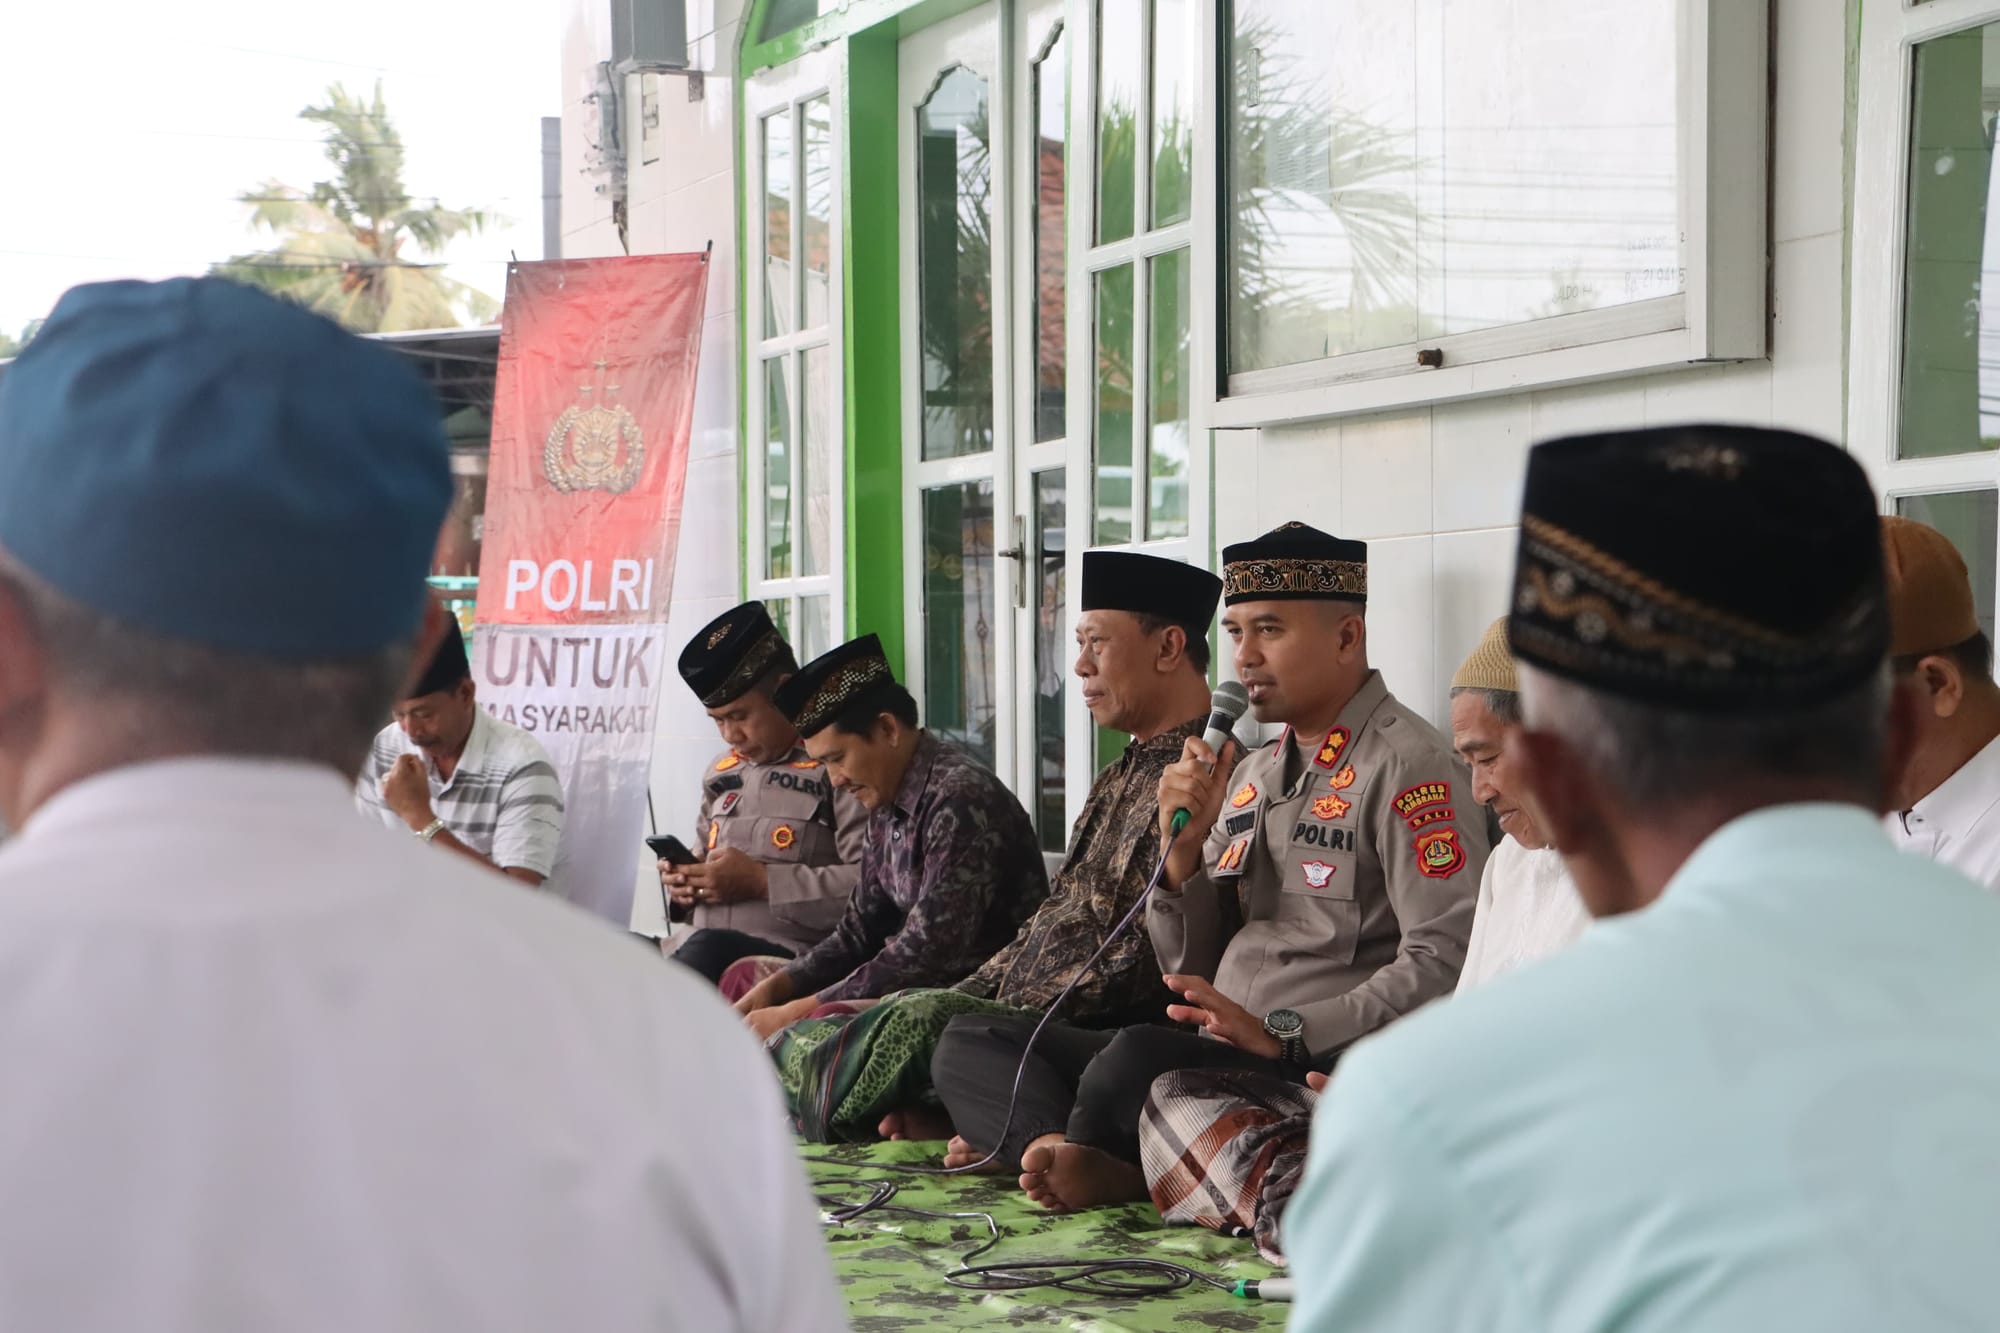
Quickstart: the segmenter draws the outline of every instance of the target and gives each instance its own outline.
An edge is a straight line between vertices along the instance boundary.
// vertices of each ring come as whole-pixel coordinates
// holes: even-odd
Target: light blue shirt
[[[1348,1054],[1316,1116],[1306,1176],[1283,1221],[1283,1245],[1299,1288],[1290,1328],[1325,1333],[1570,1333],[1614,1329],[1621,1333],[1905,1333],[2000,1328],[2000,900],[1949,869],[1897,853],[1875,820],[1856,807],[1797,805],[1761,810],[1718,831],[1688,860],[1653,907],[1596,924],[1570,951],[1414,1015]]]

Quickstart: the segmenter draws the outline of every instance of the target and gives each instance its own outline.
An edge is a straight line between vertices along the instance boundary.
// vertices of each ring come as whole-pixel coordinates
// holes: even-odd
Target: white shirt
[[[533,735],[476,707],[471,733],[449,780],[441,777],[435,765],[394,722],[378,734],[355,788],[356,803],[394,829],[407,830],[403,820],[381,799],[381,783],[400,756],[413,753],[425,762],[434,811],[454,837],[502,869],[526,869],[550,881],[554,876],[565,818],[562,786],[547,751]]]
[[[1908,812],[1890,812],[1885,821],[1890,838],[1902,850],[1937,860],[1990,889],[2000,889],[2000,739],[1994,739]]]
[[[1557,953],[1574,941],[1592,920],[1558,854],[1554,849],[1528,849],[1508,835],[1492,850],[1482,872],[1473,925],[1457,992],[1464,992],[1491,981],[1519,967]]]
[[[844,1314],[767,1057],[707,986],[571,907],[540,893],[496,891],[493,872],[356,819],[345,781],[308,766],[213,759],[138,765],[73,786],[48,803],[0,853],[0,1328],[119,1333],[590,1330],[844,1330]]]

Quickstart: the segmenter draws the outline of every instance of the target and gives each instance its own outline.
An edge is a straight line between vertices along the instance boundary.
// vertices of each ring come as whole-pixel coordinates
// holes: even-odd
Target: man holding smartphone
[[[793,724],[771,701],[775,688],[797,670],[796,658],[761,602],[752,600],[730,610],[697,633],[680,656],[678,668],[729,746],[705,772],[693,864],[676,864],[664,855],[658,864],[663,885],[676,903],[693,909],[694,931],[673,955],[713,983],[738,959],[756,956],[793,958],[813,948],[838,922],[857,879],[866,812],[851,795],[834,789],[824,767],[808,755]]]

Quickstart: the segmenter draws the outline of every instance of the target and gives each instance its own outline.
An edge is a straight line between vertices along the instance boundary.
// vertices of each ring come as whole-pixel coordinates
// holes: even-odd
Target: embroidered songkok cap
[[[441,408],[435,396],[400,354],[287,301],[224,279],[182,279],[155,283],[122,281],[72,287],[0,382],[0,548],[59,594],[131,629],[272,661],[330,662],[368,657],[414,635],[428,602],[425,581],[452,493]]]
[[[774,671],[789,672],[797,668],[793,651],[775,626],[763,601],[749,601],[729,610],[698,631],[686,645],[678,660],[679,673],[705,708],[717,708],[734,701]]]
[[[1892,629],[1890,653],[1898,658],[1934,654],[1969,640],[1980,631],[1969,573],[1964,559],[1948,539],[1935,528],[1903,517],[1889,516],[1881,519]]]
[[[1501,617],[1488,627],[1478,644],[1453,675],[1449,689],[1472,689],[1518,693],[1519,687],[1515,664],[1506,643],[1507,617]]]
[[[775,694],[775,705],[790,718],[803,738],[813,736],[830,724],[835,717],[882,686],[897,684],[877,636],[868,634],[844,644],[804,665]]]
[[[1082,556],[1082,611],[1113,610],[1153,616],[1183,627],[1191,638],[1205,638],[1214,615],[1222,583],[1213,573],[1181,561],[1131,552],[1090,550]]]
[[[1857,687],[1883,664],[1889,641],[1889,618],[1874,495],[1860,466],[1842,450],[1819,439],[1786,431],[1730,426],[1692,425],[1578,436],[1540,444],[1529,455],[1508,637],[1515,660],[1608,694],[1693,713],[1734,713],[1797,709]]]
[[[1223,599],[1226,606],[1251,601],[1308,599],[1365,601],[1367,596],[1367,547],[1365,542],[1341,539],[1299,522],[1288,522],[1256,539],[1227,546],[1223,552]]]

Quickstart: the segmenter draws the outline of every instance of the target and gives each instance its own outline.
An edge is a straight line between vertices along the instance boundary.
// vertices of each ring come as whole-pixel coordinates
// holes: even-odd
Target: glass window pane
[[[777,632],[797,649],[797,642],[791,636],[791,631],[793,599],[786,597],[767,597],[763,599]],[[803,654],[799,654],[799,659],[802,663],[808,660]]]
[[[814,19],[837,10],[843,0],[771,0],[760,29],[760,40],[767,41],[803,26]]]
[[[946,71],[918,113],[918,291],[922,378],[922,458],[939,459],[986,452],[992,448],[992,376],[990,160],[988,148],[988,95],[986,81],[962,65]]]
[[[834,464],[830,384],[831,353],[825,346],[801,351],[801,374],[804,392],[800,470],[800,572],[803,577],[827,574],[833,570],[831,482]]]
[[[1096,542],[1100,545],[1122,545],[1134,541],[1133,354],[1133,266],[1127,263],[1095,275],[1096,374],[1095,378]]]
[[[923,721],[930,730],[962,746],[991,768],[995,760],[994,738],[997,708],[994,653],[994,493],[991,479],[927,489],[923,494],[925,663]]]
[[[1043,850],[1053,853],[1063,853],[1067,844],[1064,707],[1071,662],[1072,633],[1065,612],[1066,491],[1064,469],[1057,468],[1034,473],[1034,537],[1039,575],[1036,587],[1035,672],[1036,798],[1032,806]]]
[[[826,595],[814,595],[799,598],[799,638],[793,644],[800,663],[809,661],[829,651],[835,646],[830,619],[830,597]]]
[[[1096,48],[1097,80],[1097,236],[1100,243],[1125,239],[1133,234],[1137,180],[1137,116],[1141,94],[1141,12],[1138,0],[1101,0]]]
[[[789,108],[764,118],[762,124],[765,195],[765,337],[775,337],[795,329],[792,257],[792,207],[794,180],[791,113]]]
[[[1189,252],[1184,249],[1155,257],[1150,262],[1149,284],[1151,312],[1149,329],[1148,464],[1146,471],[1148,491],[1147,539],[1184,538],[1188,531],[1189,499],[1189,412],[1188,383],[1191,367],[1189,283],[1190,273]]]
[[[1930,525],[1948,537],[1968,565],[1978,623],[1991,642],[1995,631],[1996,534],[2000,532],[2000,499],[1993,489],[1905,496],[1896,499],[1897,514]]]
[[[1066,292],[1065,173],[1067,121],[1067,81],[1066,40],[1059,26],[1045,54],[1033,67],[1033,116],[1037,134],[1036,169],[1037,204],[1034,212],[1036,283],[1036,354],[1035,437],[1038,442],[1063,438],[1066,433]]]
[[[1190,212],[1195,84],[1194,65],[1196,42],[1193,27],[1197,6],[1190,0],[1154,0],[1152,113],[1151,124],[1152,178],[1152,226],[1157,228],[1188,219]]]
[[[828,97],[820,96],[802,104],[804,188],[801,243],[805,301],[804,328],[815,328],[827,323],[833,184],[831,113]]]
[[[1684,289],[1678,219],[1676,0],[1516,0],[1508,4],[1455,4],[1447,0],[1235,0],[1230,21],[1224,195],[1228,370],[1263,369],[1671,295]]]
[[[2000,305],[1988,313],[1982,300],[1984,275],[2000,265],[2000,222],[1992,146],[1993,110],[2000,102],[2000,23],[1921,43],[1915,53],[1899,453],[1904,458],[1934,457],[2000,448]]]
[[[766,472],[766,579],[792,578],[791,478],[791,390],[788,382],[786,357],[782,356],[764,361],[766,392]]]

